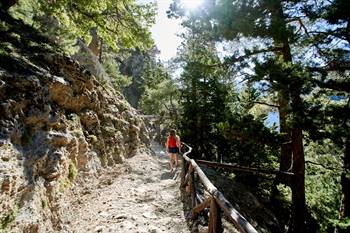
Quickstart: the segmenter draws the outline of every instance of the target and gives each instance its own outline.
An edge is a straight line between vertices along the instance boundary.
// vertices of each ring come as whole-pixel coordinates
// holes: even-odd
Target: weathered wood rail
[[[196,160],[196,163],[206,165],[210,167],[222,168],[226,170],[227,170],[250,173],[256,175],[263,175],[261,174],[268,175],[278,175],[293,176],[294,174],[295,173],[284,171],[274,170],[262,169],[247,167],[241,166],[234,164],[220,163],[203,160]]]
[[[195,220],[198,216],[198,214],[206,208],[210,209],[208,228],[208,233],[218,233],[223,231],[221,219],[221,210],[223,210],[224,215],[233,223],[240,232],[245,233],[257,233],[253,226],[242,216],[224,196],[211,182],[204,173],[194,160],[189,158],[188,155],[192,152],[192,148],[185,143],[181,143],[187,147],[187,152],[182,155],[181,188],[189,187],[185,189],[191,193],[191,197],[192,219]],[[210,194],[209,198],[202,200],[199,196],[197,190],[197,185],[195,178],[195,173],[197,173],[199,180],[203,185],[206,191]]]

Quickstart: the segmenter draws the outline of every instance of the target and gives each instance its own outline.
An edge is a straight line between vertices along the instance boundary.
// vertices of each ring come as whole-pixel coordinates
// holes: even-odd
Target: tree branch
[[[247,58],[251,56],[256,55],[263,53],[272,52],[280,51],[284,48],[278,47],[272,47],[268,48],[259,50],[251,51],[250,51],[242,56],[236,57],[233,56],[225,60],[223,64],[225,65],[229,65],[234,63],[237,62],[242,61]]]
[[[272,47],[268,48],[259,50],[251,51],[250,52],[238,57],[232,56],[228,58],[227,57],[223,63],[210,64],[212,65],[200,64],[202,65],[209,68],[226,66],[232,65],[236,62],[239,62],[244,60],[245,59],[250,57],[251,56],[269,52],[273,52],[280,51],[283,49],[280,47]]]
[[[163,102],[164,107],[170,112],[171,112],[170,108],[164,103]]]
[[[322,35],[324,37],[331,36],[341,40],[347,40],[346,36],[345,38],[340,34],[339,33],[339,29],[331,31],[309,31],[309,34],[313,34]],[[349,40],[348,42],[350,43]]]
[[[318,80],[314,80],[314,81],[319,87],[323,88],[327,88],[333,90],[345,92],[350,93],[350,82],[344,81],[341,82],[333,80],[328,80],[330,81],[325,82]]]
[[[307,36],[310,37],[310,33],[308,31],[306,27],[302,21],[301,18],[298,17],[297,20],[299,23],[301,27],[302,28],[303,28]]]
[[[279,108],[281,107],[278,105],[271,104],[258,101],[256,101],[252,103],[256,104],[265,105],[270,107]]]
[[[96,25],[100,27],[100,28],[110,32],[116,35],[118,34],[118,32],[110,28],[105,25],[104,25],[96,19],[96,15],[95,15],[91,13],[85,12],[85,11],[80,9],[76,4],[72,4],[72,6],[70,7],[72,7],[78,12],[82,15],[88,18],[93,21]]]
[[[325,169],[330,170],[332,171],[340,169],[336,167],[324,166],[326,165],[322,164],[310,161],[306,160],[308,161],[305,161],[305,164],[310,164],[320,166],[324,168]]]

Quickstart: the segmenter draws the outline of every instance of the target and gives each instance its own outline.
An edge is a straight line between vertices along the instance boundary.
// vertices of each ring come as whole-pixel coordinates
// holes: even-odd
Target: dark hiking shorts
[[[179,151],[178,147],[169,147],[168,149],[168,153],[179,153]]]

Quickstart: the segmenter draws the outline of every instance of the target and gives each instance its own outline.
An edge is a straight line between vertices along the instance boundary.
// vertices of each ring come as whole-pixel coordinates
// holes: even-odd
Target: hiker
[[[176,131],[173,129],[172,128],[169,132],[169,136],[167,137],[166,146],[165,144],[168,154],[169,158],[170,170],[173,171],[173,164],[175,161],[175,166],[178,167],[178,154],[181,147],[180,138],[177,134],[176,136]]]

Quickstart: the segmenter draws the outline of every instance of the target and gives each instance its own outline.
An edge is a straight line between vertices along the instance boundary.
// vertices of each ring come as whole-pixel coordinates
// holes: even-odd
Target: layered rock
[[[78,174],[93,174],[97,176],[101,170],[105,167],[120,163],[127,157],[135,155],[138,150],[149,143],[146,129],[143,122],[134,109],[130,107],[122,95],[118,93],[106,83],[102,84],[95,77],[76,62],[62,53],[44,37],[28,26],[19,21],[12,18],[4,12],[0,12],[0,20],[2,24],[0,31],[2,38],[0,42],[0,204],[0,230],[18,232],[49,232],[61,230],[60,217],[62,213],[59,199]]]

